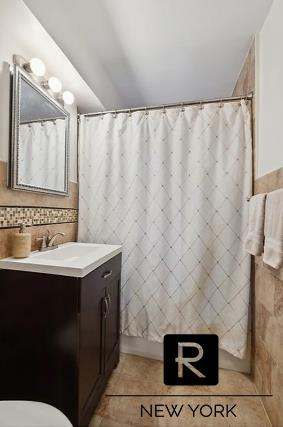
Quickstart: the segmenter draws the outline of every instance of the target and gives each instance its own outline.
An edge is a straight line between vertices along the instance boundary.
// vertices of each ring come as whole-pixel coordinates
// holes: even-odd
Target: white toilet
[[[66,416],[60,411],[54,407],[45,403],[30,401],[0,401],[0,427],[72,427],[72,425]]]

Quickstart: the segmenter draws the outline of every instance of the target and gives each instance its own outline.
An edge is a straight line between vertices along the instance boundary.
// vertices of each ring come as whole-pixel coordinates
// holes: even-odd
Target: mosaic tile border
[[[42,207],[20,206],[0,206],[0,229],[14,228],[19,226],[19,224],[23,223],[27,225],[33,226],[42,225],[57,224],[66,223],[78,223],[78,209],[66,208]]]

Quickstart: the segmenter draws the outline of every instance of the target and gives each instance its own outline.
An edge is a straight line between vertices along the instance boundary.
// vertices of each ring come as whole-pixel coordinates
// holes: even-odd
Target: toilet
[[[32,401],[0,401],[0,427],[72,427],[72,425],[66,416],[61,411],[50,405],[44,403]]]

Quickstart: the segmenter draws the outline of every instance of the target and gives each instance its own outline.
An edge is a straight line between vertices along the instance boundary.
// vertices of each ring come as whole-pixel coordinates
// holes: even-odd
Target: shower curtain
[[[80,182],[79,241],[123,245],[122,280],[122,332],[127,335],[141,337],[160,342],[166,333],[213,333],[218,335],[221,348],[240,358],[244,358],[247,341],[250,279],[250,256],[243,251],[243,241],[247,226],[247,198],[252,192],[252,146],[250,113],[245,101],[220,104],[217,103],[177,108],[92,117],[82,117],[80,133]]]
[[[65,119],[56,119],[45,121],[20,124],[19,133],[19,170],[18,168],[19,181],[21,184],[53,189],[64,190],[65,184],[65,131]],[[29,164],[29,168],[25,167]]]

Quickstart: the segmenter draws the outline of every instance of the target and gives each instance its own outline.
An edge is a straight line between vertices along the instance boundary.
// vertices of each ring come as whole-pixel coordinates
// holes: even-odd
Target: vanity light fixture
[[[48,89],[49,89],[54,93],[60,93],[62,89],[62,84],[60,80],[56,77],[53,76],[49,78],[48,81],[44,82],[43,86]]]
[[[45,75],[46,69],[44,62],[38,58],[32,58],[30,61],[24,64],[23,63],[23,68],[29,73],[31,73],[38,77],[42,77]]]
[[[60,79],[54,76],[48,78],[44,78],[46,71],[46,67],[44,63],[41,59],[37,58],[33,58],[28,61],[20,55],[14,55],[13,60],[14,64],[23,68],[27,72],[31,74],[31,77],[35,77],[36,83],[40,85],[44,88],[51,91],[54,99],[66,105],[72,105],[75,100],[73,93],[67,90],[62,92],[62,83]]]
[[[64,102],[64,104],[68,105],[72,105],[74,102],[74,98],[75,100],[73,93],[69,91],[64,91],[62,95],[62,98]]]

